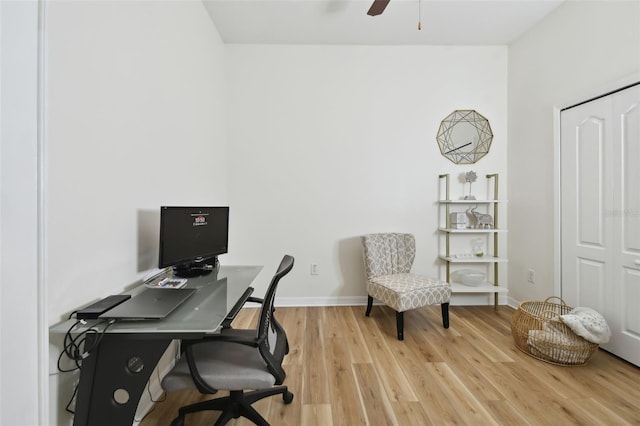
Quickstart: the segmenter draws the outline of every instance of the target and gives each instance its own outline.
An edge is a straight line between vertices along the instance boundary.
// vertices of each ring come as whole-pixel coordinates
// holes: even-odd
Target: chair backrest
[[[369,234],[362,237],[364,252],[365,270],[367,278],[402,273],[410,273],[415,256],[415,239],[412,234],[396,233],[379,233],[375,234]]]
[[[259,344],[258,348],[270,371],[276,379],[276,384],[281,384],[287,375],[281,365],[282,361],[288,350],[288,346],[286,334],[284,328],[279,324],[274,315],[274,303],[277,286],[281,278],[287,274],[292,270],[294,263],[294,257],[285,254],[270,284],[264,297],[258,324],[258,338]]]

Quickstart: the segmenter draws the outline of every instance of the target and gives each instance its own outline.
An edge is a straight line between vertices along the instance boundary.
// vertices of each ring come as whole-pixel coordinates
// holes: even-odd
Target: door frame
[[[3,140],[1,153],[20,167],[8,171],[5,184],[8,189],[0,198],[0,205],[11,203],[18,209],[27,209],[23,221],[25,226],[34,232],[17,238],[14,234],[0,238],[0,261],[11,266],[0,279],[7,283],[15,281],[21,285],[7,285],[10,290],[3,293],[3,305],[12,307],[1,313],[0,317],[5,320],[15,319],[15,311],[25,312],[29,318],[16,327],[8,327],[9,332],[0,330],[0,375],[12,372],[2,377],[5,388],[11,387],[12,392],[0,404],[0,418],[9,422],[18,422],[18,415],[24,421],[50,425],[49,406],[49,328],[45,276],[45,263],[44,238],[45,234],[44,197],[44,130],[45,40],[44,17],[45,0],[37,0],[30,2],[16,2],[8,7],[0,6],[0,27],[3,20],[12,19],[14,24],[20,26],[20,32],[12,26],[2,29],[1,37],[12,36],[7,49],[0,54],[0,68],[7,77],[5,84],[11,84],[14,90],[2,94],[3,100],[10,101],[20,96],[24,102],[14,111],[0,113],[0,122],[11,123]],[[29,353],[21,358],[24,368],[34,370],[28,376],[16,374],[6,366],[16,359],[16,354]],[[20,411],[25,402],[21,399],[26,395],[31,398],[29,406],[33,408],[25,419],[25,413]],[[0,228],[12,226],[13,215],[0,216]],[[25,340],[17,350],[11,350],[16,347],[15,337],[18,332]],[[15,73],[15,67],[21,67],[21,73]],[[4,246],[12,248],[3,250]]]
[[[562,295],[562,284],[561,280],[562,266],[562,244],[561,237],[562,233],[561,214],[562,189],[561,184],[561,114],[562,110],[602,97],[636,84],[640,83],[640,72],[636,72],[618,80],[613,81],[580,97],[579,99],[572,99],[558,104],[553,107],[553,138],[554,144],[553,148],[554,192],[554,265],[553,270],[554,294]]]

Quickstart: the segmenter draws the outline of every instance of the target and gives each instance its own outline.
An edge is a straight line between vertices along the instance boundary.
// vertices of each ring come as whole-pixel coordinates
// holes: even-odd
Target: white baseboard
[[[366,305],[367,301],[367,296],[345,296],[343,297],[287,297],[277,298],[275,304],[281,307],[311,307],[334,306],[355,306]]]
[[[519,307],[520,303],[521,302],[511,297],[508,297],[508,301],[507,305],[515,309],[516,309]]]
[[[310,307],[333,306],[365,306],[367,303],[367,296],[347,296],[343,297],[278,297],[275,302],[275,306],[286,307]],[[453,294],[451,298],[451,306],[476,306],[493,305],[494,301],[493,294]],[[502,294],[499,297],[499,305],[505,305],[514,306],[512,299]],[[246,307],[256,307],[260,305],[248,303]],[[380,303],[374,300],[374,304],[380,304]],[[515,307],[518,307],[516,302]]]

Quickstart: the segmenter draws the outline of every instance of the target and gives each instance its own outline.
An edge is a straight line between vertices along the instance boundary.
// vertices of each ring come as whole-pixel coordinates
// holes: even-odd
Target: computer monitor
[[[216,269],[218,265],[217,256],[228,252],[228,233],[229,207],[199,207],[161,206],[160,213],[159,267],[164,268],[172,266],[176,275],[184,277],[206,274]]]

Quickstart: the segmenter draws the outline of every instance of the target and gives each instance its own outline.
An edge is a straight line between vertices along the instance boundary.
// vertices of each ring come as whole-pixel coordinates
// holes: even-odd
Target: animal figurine
[[[493,229],[493,219],[492,215],[480,213],[475,211],[476,207],[471,208],[467,209],[467,214],[475,218],[475,229]]]

